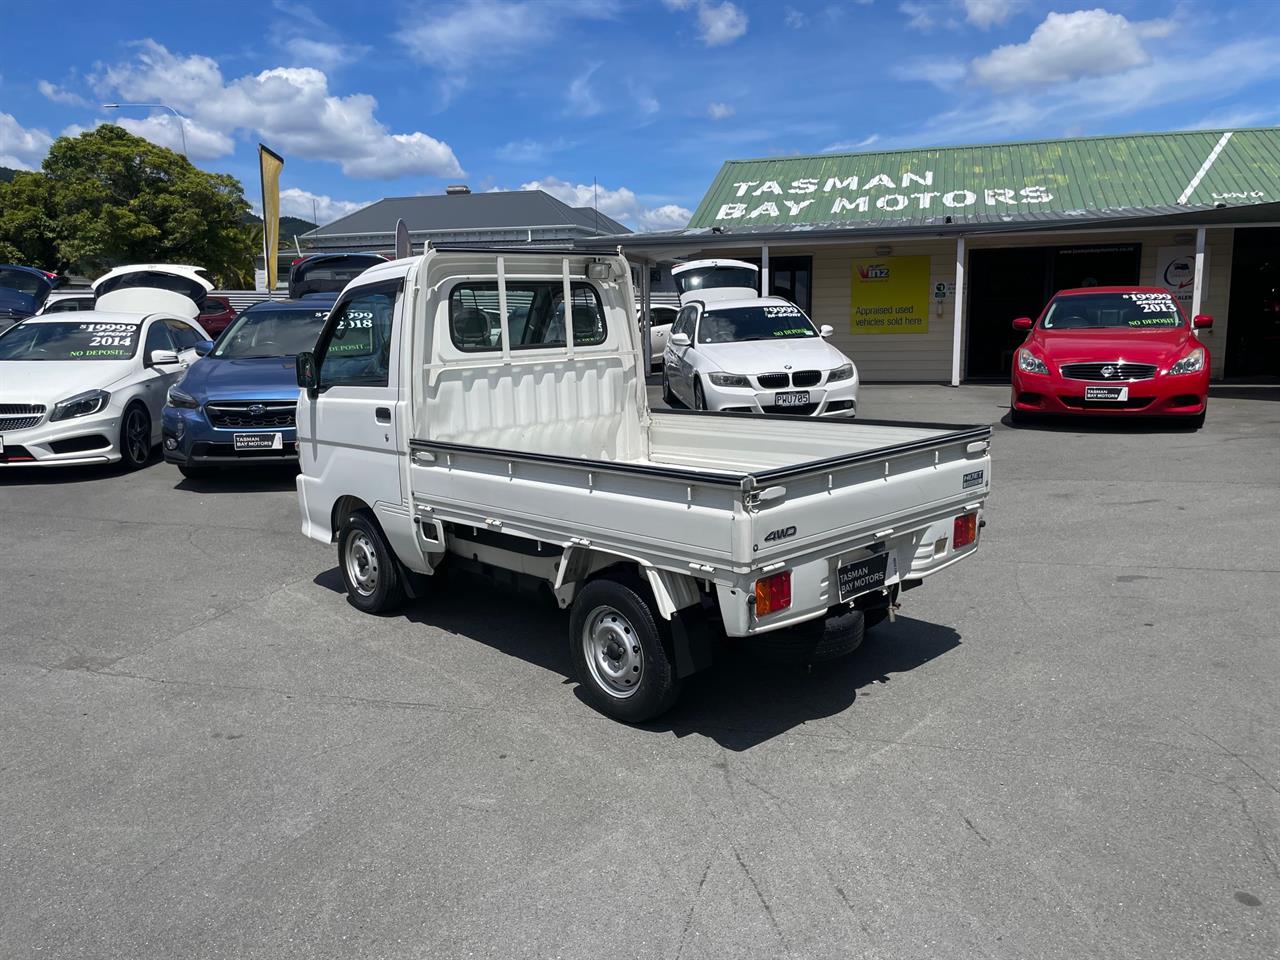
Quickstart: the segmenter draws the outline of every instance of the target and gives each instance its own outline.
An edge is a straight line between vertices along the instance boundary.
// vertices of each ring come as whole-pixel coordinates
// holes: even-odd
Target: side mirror
[[[303,389],[312,397],[316,396],[318,392],[318,374],[314,352],[304,352],[297,355],[295,359],[295,365],[296,381],[299,387]]]
[[[179,362],[178,354],[172,350],[159,349],[151,351],[148,357],[148,366],[156,366],[174,364]]]
[[[672,345],[680,347],[686,347],[690,345],[692,341],[688,334],[683,332],[677,332],[669,336],[669,341]]]
[[[1027,331],[1031,329],[1033,325],[1033,320],[1029,317],[1020,317],[1012,320],[1012,326],[1014,330]]]
[[[1193,328],[1211,328],[1213,324],[1213,317],[1210,315],[1200,314],[1193,317]]]
[[[212,351],[214,344],[213,340],[200,340],[195,343],[193,348],[199,357],[207,356]]]
[[[830,325],[825,324],[820,326],[819,331],[820,337],[825,338],[831,338],[834,334],[834,328]]]

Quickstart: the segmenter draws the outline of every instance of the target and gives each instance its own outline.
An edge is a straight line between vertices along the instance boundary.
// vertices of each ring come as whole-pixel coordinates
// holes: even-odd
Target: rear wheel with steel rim
[[[121,422],[119,443],[122,457],[121,464],[127,470],[135,470],[145,466],[152,456],[152,438],[151,419],[145,407],[140,402],[127,407]]]
[[[618,581],[601,579],[585,585],[575,599],[571,614],[570,633],[571,654],[584,697],[602,713],[627,722],[640,722],[655,717],[669,709],[678,697],[679,685],[646,591]]]
[[[397,561],[377,522],[369,512],[362,510],[352,514],[342,525],[338,541],[339,564],[349,601],[360,610],[370,613],[382,613],[394,611],[403,603],[405,595]]]

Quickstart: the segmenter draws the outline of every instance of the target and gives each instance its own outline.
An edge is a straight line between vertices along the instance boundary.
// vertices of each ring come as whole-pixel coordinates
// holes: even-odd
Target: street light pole
[[[172,106],[162,103],[105,103],[101,105],[105,109],[118,109],[126,107],[143,108],[156,108],[168,110],[178,119],[182,145],[182,151],[185,158],[189,159],[185,134],[185,118]]]

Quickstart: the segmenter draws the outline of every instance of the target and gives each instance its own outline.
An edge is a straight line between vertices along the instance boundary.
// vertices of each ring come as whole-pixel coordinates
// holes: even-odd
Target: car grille
[[[291,427],[295,425],[296,402],[292,401],[221,401],[206,404],[205,410],[212,425],[217,428],[270,428]]]
[[[44,405],[28,404],[0,404],[0,431],[25,429],[37,425],[43,418],[46,409]]]
[[[788,374],[784,372],[769,373],[758,375],[756,379],[761,387],[767,389],[775,389],[786,388],[790,386],[801,387],[807,387],[814,386],[821,382],[823,372],[815,370],[806,370]]]
[[[1157,369],[1155,365],[1130,363],[1117,361],[1108,363],[1085,363],[1067,364],[1062,366],[1062,375],[1068,379],[1103,382],[1130,381],[1152,379]],[[1105,371],[1110,370],[1109,376]]]
[[[762,409],[765,413],[774,414],[782,414],[796,416],[810,416],[818,409],[818,404],[814,403],[804,405],[788,406],[762,405]]]

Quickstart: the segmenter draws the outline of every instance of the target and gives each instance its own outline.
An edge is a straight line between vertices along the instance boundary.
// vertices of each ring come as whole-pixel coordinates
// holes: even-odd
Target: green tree
[[[18,174],[10,184],[0,184],[0,243],[20,251],[27,262],[62,271],[71,269],[93,275],[120,264],[143,262],[191,263],[205,267],[216,282],[223,283],[252,275],[253,248],[251,231],[242,223],[249,208],[239,181],[230,175],[209,173],[193,166],[186,158],[112,125],[104,125],[76,137],[62,137],[54,142],[39,174]]]

